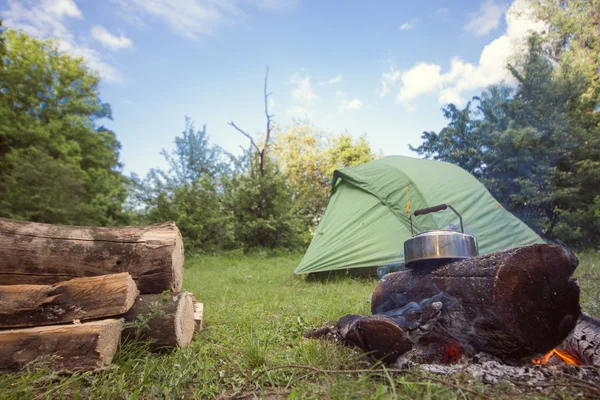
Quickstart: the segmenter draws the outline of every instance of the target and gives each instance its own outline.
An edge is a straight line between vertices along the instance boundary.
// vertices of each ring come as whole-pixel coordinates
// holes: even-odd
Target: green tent
[[[294,273],[301,274],[353,269],[348,272],[373,271],[380,266],[401,265],[403,261],[403,242],[412,236],[407,211],[408,205],[411,211],[444,203],[452,205],[463,216],[465,232],[476,237],[481,255],[510,248],[544,242],[533,230],[501,206],[478,180],[460,167],[444,162],[397,156],[389,156],[372,162],[335,171],[332,192],[325,214],[305,255]],[[413,218],[415,233],[436,229],[460,229],[458,219],[452,211],[448,210]]]

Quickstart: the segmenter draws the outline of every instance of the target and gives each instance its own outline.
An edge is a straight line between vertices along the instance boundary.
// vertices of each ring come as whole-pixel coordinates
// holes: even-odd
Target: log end
[[[124,303],[119,314],[123,314],[130,310],[133,306],[138,295],[139,295],[139,291],[135,282],[131,276],[128,273],[129,277],[126,283],[126,294]]]
[[[175,336],[177,347],[186,347],[192,342],[193,335],[196,330],[196,325],[193,295],[190,293],[185,292],[180,294],[181,298],[177,305],[177,308],[174,320],[175,326]]]
[[[201,330],[202,328],[203,323],[204,307],[204,303],[194,302],[194,311],[195,329],[197,330]]]
[[[123,325],[123,319],[108,319],[110,320],[98,321],[101,327],[96,348],[99,355],[99,363],[101,363],[98,368],[109,365],[111,363],[114,356],[116,354]]]
[[[173,270],[173,290],[177,292],[181,290],[183,282],[184,268],[184,246],[182,236],[178,228],[175,225],[176,234],[175,241],[175,245],[172,256]]]
[[[174,222],[170,221],[148,226],[142,236],[141,239],[147,247],[154,248],[166,248],[168,252],[159,269],[147,273],[138,277],[137,283],[141,293],[147,294],[154,293],[159,293],[165,290],[170,290],[173,292],[180,292],[182,288],[184,271],[184,248],[183,239],[180,231]]]
[[[529,351],[543,354],[553,349],[565,339],[574,328],[581,313],[579,302],[580,290],[577,281],[570,277],[577,264],[577,260],[570,251],[559,246],[549,245],[536,245],[521,248],[499,268],[495,284],[496,296],[503,299],[496,308],[506,315],[513,315],[514,321],[511,326],[531,348],[521,350],[521,352]]]

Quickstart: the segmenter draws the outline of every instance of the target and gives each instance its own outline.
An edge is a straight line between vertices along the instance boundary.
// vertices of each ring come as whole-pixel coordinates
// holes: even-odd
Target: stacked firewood
[[[201,327],[203,307],[191,293],[181,292],[183,277],[184,249],[180,232],[173,222],[141,227],[74,227],[25,222],[0,218],[0,372],[9,372],[21,369],[32,362],[45,360],[52,369],[65,372],[101,369],[111,363],[121,340],[137,338],[151,343],[153,349],[184,347],[191,343],[194,332]]]

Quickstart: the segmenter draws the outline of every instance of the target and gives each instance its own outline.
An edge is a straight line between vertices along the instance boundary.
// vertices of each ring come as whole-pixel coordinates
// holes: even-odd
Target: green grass
[[[376,398],[463,399],[476,397],[464,390],[411,374],[395,374],[383,372],[339,373],[317,373],[309,369],[289,368],[272,369],[279,366],[301,365],[326,370],[384,368],[373,364],[359,352],[331,341],[303,339],[302,334],[326,321],[333,321],[348,313],[369,314],[369,300],[376,283],[373,279],[333,279],[329,281],[309,281],[291,275],[301,256],[267,257],[231,255],[190,257],[186,263],[184,287],[205,303],[205,329],[200,332],[190,347],[163,354],[152,354],[141,344],[127,344],[120,349],[114,360],[115,368],[100,372],[61,376],[50,373],[41,366],[33,367],[24,372],[0,377],[0,397],[10,399],[44,399],[65,398],[74,399],[109,398],[138,399],[173,398],[278,398],[317,399]],[[581,264],[576,275],[581,279],[583,309],[591,314],[600,315],[599,293],[600,257],[597,253],[580,256]],[[520,389],[506,385],[487,385],[460,374],[456,376],[436,376],[437,379],[496,398],[503,397],[523,397]],[[542,398],[549,393],[555,398],[571,398],[578,391],[556,387],[542,393],[531,392],[526,398]]]

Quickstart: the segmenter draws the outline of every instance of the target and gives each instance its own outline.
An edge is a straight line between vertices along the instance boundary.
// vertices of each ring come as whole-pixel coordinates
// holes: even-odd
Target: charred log
[[[579,360],[582,364],[600,367],[600,320],[586,314],[582,314],[577,324],[572,332],[566,340],[558,348],[565,351]]]
[[[573,329],[580,314],[578,284],[570,277],[577,265],[577,260],[572,253],[561,247],[549,245],[533,245],[472,258],[428,270],[415,270],[390,274],[384,277],[379,283],[372,298],[372,314],[389,314],[410,304],[444,294],[456,300],[455,304],[444,302],[444,308],[432,331],[439,336],[457,340],[465,344],[467,351],[483,351],[507,359],[530,359],[534,355],[546,353],[561,343]]]
[[[432,268],[399,272],[386,275],[378,284],[372,298],[372,317],[364,317],[353,315],[342,317],[334,329],[342,340],[374,354],[378,358],[389,362],[400,354],[417,361],[449,363],[457,361],[463,354],[470,355],[480,352],[488,353],[506,361],[523,361],[528,363],[536,356],[546,353],[561,343],[573,329],[580,315],[578,283],[570,277],[579,262],[571,252],[561,247],[548,245],[535,245],[481,256]],[[324,332],[314,331],[312,337],[324,336]]]

